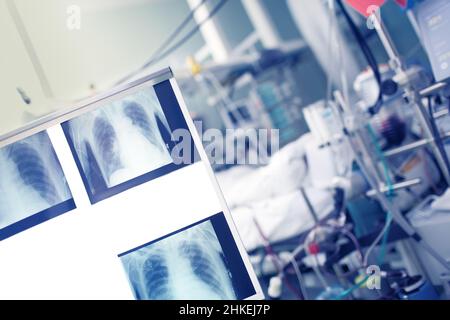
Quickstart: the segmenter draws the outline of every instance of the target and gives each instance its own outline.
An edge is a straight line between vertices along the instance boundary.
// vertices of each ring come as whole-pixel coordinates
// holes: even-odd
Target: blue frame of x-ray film
[[[189,164],[183,163],[178,164],[172,163],[168,164],[137,177],[131,179],[125,182],[109,188],[105,184],[100,192],[92,192],[90,184],[81,164],[81,161],[75,149],[74,144],[70,135],[70,120],[61,124],[82,179],[84,185],[91,203],[94,204],[130,189],[194,163],[200,159],[200,158],[191,135],[190,139],[191,151],[191,160]],[[177,99],[173,90],[170,80],[166,80],[153,86],[160,105],[168,123],[169,127],[172,132],[177,129],[184,129],[190,132]],[[174,143],[169,137],[163,136],[164,141],[169,147],[171,153]],[[151,89],[149,87],[144,87],[139,90]]]
[[[23,219],[13,223],[1,229],[0,230],[0,241],[4,240],[19,233],[31,228],[56,217],[65,213],[72,210],[76,209],[76,205],[73,198],[64,201],[58,204],[37,213],[33,213],[29,216]],[[54,156],[57,165],[61,168],[61,172],[63,173],[60,162],[52,145],[52,156]],[[42,134],[42,132],[36,134]]]
[[[209,217],[188,226],[168,234],[155,240],[149,242],[122,253],[118,255],[119,258],[123,257],[138,250],[153,244],[189,229],[205,222],[210,221],[217,236],[227,263],[227,267],[231,274],[232,284],[236,294],[237,299],[242,300],[250,297],[256,294],[255,289],[243,261],[226,219],[223,212],[221,212]]]
[[[76,209],[76,205],[74,200],[72,198],[54,206],[35,214],[33,214],[28,217],[18,221],[4,228],[0,229],[0,241],[1,241],[19,233],[31,228],[56,217],[65,213],[72,210]]]

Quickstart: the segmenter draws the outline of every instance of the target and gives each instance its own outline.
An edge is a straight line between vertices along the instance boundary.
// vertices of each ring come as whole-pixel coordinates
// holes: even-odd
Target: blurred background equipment
[[[0,0],[0,32],[2,43],[1,75],[0,142],[25,125],[120,83],[129,82],[168,65],[173,69],[192,117],[196,120],[201,134],[210,129],[223,135],[223,140],[204,141],[205,148],[217,150],[212,164],[243,241],[269,299],[450,299],[450,153],[450,38],[449,34],[450,4],[447,0],[150,0],[46,0],[36,3],[25,0]],[[68,5],[80,7],[80,28],[72,31],[66,27]],[[253,140],[247,134],[262,129],[268,130],[266,136]],[[370,275],[379,275],[380,286],[374,290],[370,284]],[[248,163],[253,156],[262,161]]]

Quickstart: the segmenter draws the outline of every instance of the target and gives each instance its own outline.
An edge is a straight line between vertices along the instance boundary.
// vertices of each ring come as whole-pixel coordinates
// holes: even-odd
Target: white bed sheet
[[[270,159],[270,163],[265,167],[238,166],[216,174],[217,178],[233,217],[243,242],[248,252],[263,245],[263,239],[254,221],[256,220],[265,236],[272,242],[281,241],[295,236],[307,230],[313,226],[314,221],[299,190],[303,186],[310,201],[319,217],[323,218],[333,210],[333,195],[330,190],[311,187],[306,166],[304,159],[306,150],[305,146],[311,139],[311,135],[307,134],[283,148]]]

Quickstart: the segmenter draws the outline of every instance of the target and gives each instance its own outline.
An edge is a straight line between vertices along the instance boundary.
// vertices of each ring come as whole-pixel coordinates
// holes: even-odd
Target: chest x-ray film
[[[136,299],[146,300],[189,299],[201,299],[224,300],[242,299],[255,293],[244,265],[239,259],[239,252],[232,238],[230,231],[222,212],[207,219],[159,239],[133,249],[119,255],[128,277]]]
[[[448,36],[448,32],[450,29],[450,2],[447,0],[427,0],[417,5],[416,11],[417,15],[417,18],[423,40],[424,45],[431,63],[436,81],[441,81],[450,77],[450,41]]]
[[[75,205],[64,175],[47,133],[43,131],[0,149],[0,241],[13,235],[59,215],[70,210],[74,209]]]
[[[173,299],[255,299],[263,297],[256,277],[238,235],[192,121],[189,116],[176,83],[170,70],[166,69],[156,74],[115,89],[56,114],[47,116],[19,130],[0,137],[0,238],[0,299],[127,299],[150,300]]]
[[[175,163],[171,156],[172,135],[170,128],[176,126],[176,119],[166,117],[165,112],[159,102],[154,89],[148,87],[116,100],[109,102],[95,110],[63,123],[63,127],[92,203],[99,201],[134,186],[176,169],[184,164]],[[180,114],[178,120],[182,120],[182,115]],[[188,129],[184,125],[182,129]]]

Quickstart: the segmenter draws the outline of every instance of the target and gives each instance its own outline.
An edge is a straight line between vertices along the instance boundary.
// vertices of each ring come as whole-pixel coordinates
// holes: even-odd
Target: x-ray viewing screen
[[[74,209],[75,205],[64,175],[47,133],[44,131],[0,149],[0,240],[4,239],[65,212]]]
[[[255,294],[255,290],[246,271],[238,250],[233,242],[228,242],[231,234],[222,212],[208,219],[160,239],[151,242],[119,255],[127,275],[135,297],[140,300],[200,300],[204,299],[217,300],[228,300],[241,299]]]
[[[213,172],[175,80],[168,73],[165,79],[148,77],[114,89],[107,93],[75,106],[41,130],[41,124],[25,139],[0,140],[5,146],[0,149],[0,299],[112,299],[125,300],[148,299],[255,299],[264,297],[216,181]],[[20,137],[27,136],[21,130]]]

